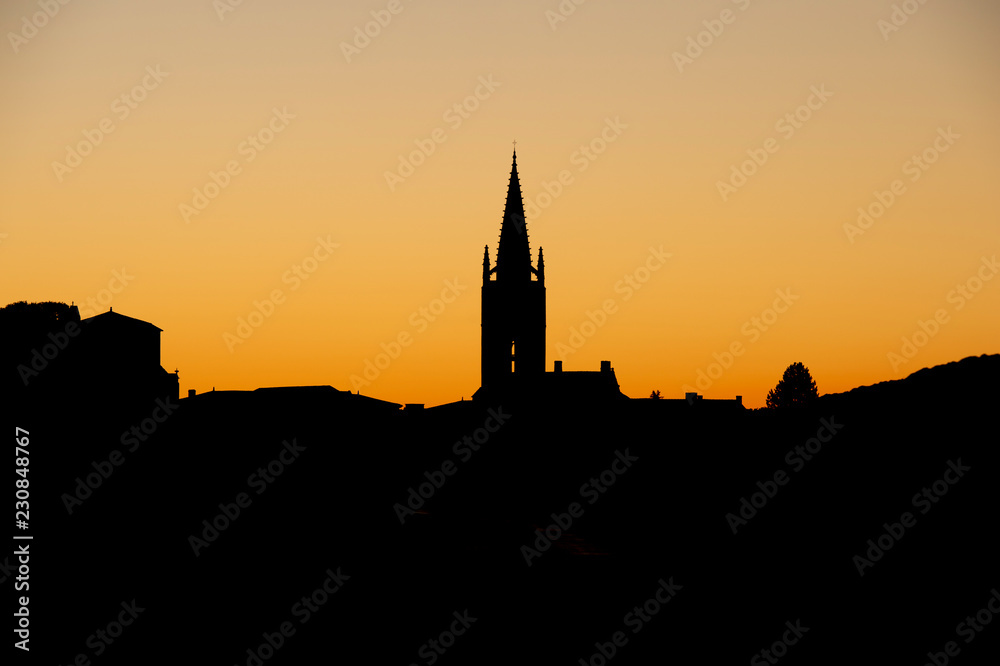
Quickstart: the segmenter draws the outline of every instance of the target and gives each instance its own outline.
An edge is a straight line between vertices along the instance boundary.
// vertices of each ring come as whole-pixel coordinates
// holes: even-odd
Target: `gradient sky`
[[[434,404],[470,397],[479,384],[481,260],[485,243],[494,259],[515,138],[525,201],[548,204],[528,221],[532,252],[545,248],[548,305],[547,366],[561,357],[567,370],[592,370],[611,359],[626,395],[679,397],[705,373],[698,392],[759,407],[788,364],[801,360],[825,393],[904,376],[920,368],[1000,350],[1000,281],[987,261],[1000,254],[1000,126],[1000,8],[994,0],[909,1],[910,16],[887,0],[714,0],[675,2],[589,0],[564,17],[556,0],[345,2],[75,0],[46,17],[37,1],[9,0],[0,11],[6,44],[0,48],[0,301],[75,301],[150,321],[162,329],[162,364],[180,371],[181,390],[250,389],[262,386],[330,384],[344,390],[403,332],[413,339],[360,390],[385,400]],[[225,340],[276,289],[284,297],[240,345]],[[402,182],[386,182],[419,143],[435,148]],[[572,336],[610,298],[614,312],[582,338]],[[225,183],[196,215],[182,213],[213,180]],[[363,47],[344,53],[374,16],[386,22]],[[723,194],[718,186],[754,154],[745,182]],[[891,199],[883,214],[853,230],[859,210]],[[648,276],[641,267],[660,246],[671,258]],[[326,260],[310,263],[320,237],[338,245]],[[449,304],[434,303],[450,281],[466,288]],[[779,290],[797,297],[782,313],[769,313]],[[736,342],[743,346],[726,369],[710,366]],[[568,184],[550,201],[540,197],[562,173]],[[905,359],[903,337],[922,343]],[[308,280],[287,272],[306,261]],[[634,292],[624,277],[649,278]]]

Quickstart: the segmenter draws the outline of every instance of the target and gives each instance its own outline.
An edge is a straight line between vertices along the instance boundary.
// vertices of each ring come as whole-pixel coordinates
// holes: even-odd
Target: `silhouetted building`
[[[377,418],[383,418],[399,412],[403,405],[336,389],[329,385],[317,386],[264,387],[253,390],[233,390],[211,391],[198,394],[192,389],[184,400],[185,404],[196,404],[207,410],[243,410],[251,414],[258,410],[273,410],[286,415],[291,419],[299,418],[306,419],[306,415],[315,413],[324,414],[349,413],[356,415],[370,415]]]
[[[488,246],[484,250],[482,300],[482,387],[491,388],[507,386],[512,375],[524,381],[539,377],[545,371],[545,315],[544,261],[540,247],[537,268],[533,267],[525,218],[515,152],[500,235],[496,264],[491,270]]]
[[[542,396],[575,399],[627,398],[620,391],[616,377],[609,361],[602,361],[600,372],[562,372],[562,361],[556,361],[554,372],[545,372],[546,299],[543,250],[539,248],[537,265],[533,267],[515,151],[500,234],[496,265],[491,268],[488,245],[483,252],[482,317],[481,388],[473,395],[474,399]]]
[[[75,354],[80,379],[89,387],[100,390],[106,397],[153,398],[179,398],[179,381],[177,373],[168,373],[160,364],[160,339],[161,329],[150,323],[114,312],[109,307],[109,311],[80,321],[82,332]],[[78,310],[75,306],[70,309],[79,318]]]
[[[78,306],[55,302],[36,303],[18,302],[0,309],[0,336],[4,371],[3,382],[5,391],[35,400],[81,400],[93,402],[147,403],[158,398],[179,398],[178,376],[163,369],[160,364],[160,329],[150,323],[110,311],[82,320]]]

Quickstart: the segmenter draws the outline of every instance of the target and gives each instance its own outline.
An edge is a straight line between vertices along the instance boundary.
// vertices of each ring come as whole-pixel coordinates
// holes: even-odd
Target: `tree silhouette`
[[[817,386],[808,369],[800,362],[796,362],[787,367],[780,381],[767,395],[766,404],[767,408],[785,408],[806,406],[818,397]]]
[[[652,399],[662,399],[662,396],[660,391],[659,390],[655,390],[648,396]]]

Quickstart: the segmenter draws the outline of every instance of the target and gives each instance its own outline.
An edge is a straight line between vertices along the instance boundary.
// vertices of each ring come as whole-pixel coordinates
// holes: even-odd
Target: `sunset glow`
[[[544,246],[547,284],[547,370],[560,359],[568,370],[595,370],[610,359],[625,395],[680,398],[686,389],[759,408],[789,363],[802,361],[824,394],[905,376],[921,368],[1000,350],[1000,208],[995,191],[1000,175],[1000,46],[995,37],[1000,11],[994,1],[898,3],[889,0],[777,3],[754,0],[695,2],[415,2],[400,0],[285,5],[265,0],[67,3],[14,0],[0,9],[7,44],[0,65],[4,89],[0,206],[0,301],[74,301],[85,317],[112,309],[162,328],[162,366],[179,372],[181,392],[324,384],[396,402],[437,404],[470,397],[480,383],[480,297],[483,245],[495,256],[515,139],[533,257]]]

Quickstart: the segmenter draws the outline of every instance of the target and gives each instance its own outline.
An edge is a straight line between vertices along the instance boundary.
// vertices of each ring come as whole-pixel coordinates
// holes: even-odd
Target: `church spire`
[[[531,271],[531,261],[521,188],[517,168],[515,149],[499,243],[496,272],[498,281],[530,281]]]
[[[499,395],[509,390],[526,387],[545,375],[545,335],[546,325],[544,271],[544,259],[540,249],[537,269],[533,266],[525,223],[524,208],[515,152],[513,159],[496,260],[491,269],[488,246],[483,255],[482,317],[482,385],[477,394],[479,400],[488,395]]]

